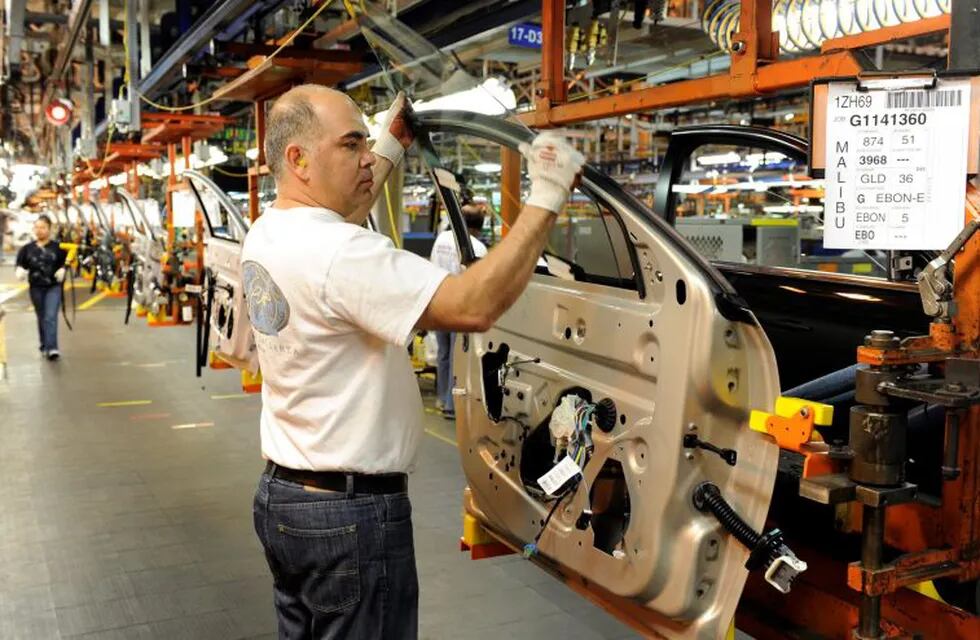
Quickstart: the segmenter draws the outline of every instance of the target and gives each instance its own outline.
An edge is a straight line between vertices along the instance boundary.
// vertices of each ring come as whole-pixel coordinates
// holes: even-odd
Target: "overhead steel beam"
[[[25,24],[41,25],[48,24],[58,24],[63,25],[68,23],[69,17],[66,15],[27,11],[24,18]],[[124,25],[122,21],[111,19],[110,26],[112,30],[119,30],[123,29]],[[88,26],[94,28],[98,26],[99,21],[95,19],[88,19]],[[159,31],[158,25],[152,25],[154,32]]]
[[[476,39],[488,37],[501,28],[506,28],[516,22],[534,15],[540,10],[540,0],[519,0],[488,16],[468,17],[459,21],[450,28],[445,29],[429,39],[430,43],[444,52],[450,52],[469,44]],[[351,77],[343,84],[347,88],[352,88],[380,77],[384,74],[377,65],[373,65],[364,72]],[[357,30],[354,20],[342,24],[333,31],[340,34],[340,29],[349,23]],[[326,43],[328,34],[314,42],[314,46],[321,42]]]
[[[102,47],[107,47],[111,44],[110,25],[110,5],[109,0],[99,0],[99,17],[98,21],[99,27],[99,42]]]
[[[139,39],[140,61],[138,78],[142,78],[146,76],[152,67],[152,63],[151,52],[152,54],[150,31],[149,8],[150,0],[139,0]]]
[[[140,80],[138,87],[139,92],[149,97],[154,97],[154,92],[194,54],[209,41],[225,22],[231,20],[254,4],[255,0],[217,0],[194,24],[153,66],[149,73]]]
[[[173,74],[180,72],[182,65],[208,43],[224,24],[234,19],[255,4],[257,0],[216,0],[208,9],[152,67],[149,71],[139,79],[131,96],[132,100],[139,100],[141,95],[151,99],[156,97],[157,91]],[[97,138],[103,135],[107,129],[107,121],[103,120],[96,128],[95,133]]]
[[[62,79],[71,57],[86,24],[93,0],[76,0],[73,4],[68,17],[67,37],[60,43],[58,56],[47,84],[46,98],[50,98],[50,94],[53,89],[53,85],[58,83]],[[44,103],[49,101],[45,98]]]
[[[520,114],[518,119],[528,125],[544,128],[567,125],[597,119],[724,99],[745,98],[807,86],[813,78],[857,75],[862,70],[849,51],[844,51],[783,61],[759,67],[752,76],[736,76],[733,68],[728,72],[630,91],[589,100],[580,100]]]
[[[277,51],[279,56],[283,58],[304,58],[327,62],[359,62],[362,56],[353,52],[344,50],[331,50],[311,49],[307,47],[289,46],[281,49],[277,45],[265,44],[252,44],[236,42],[216,43],[216,52],[245,57],[256,56],[268,56]]]
[[[5,59],[7,69],[0,69],[0,75],[5,77],[18,72],[20,65],[20,54],[23,44],[25,35],[24,28],[24,22],[26,6],[26,0],[5,0],[5,7],[6,21],[4,37],[2,39],[5,51],[0,53],[0,59]]]
[[[96,155],[97,147],[94,135],[95,114],[94,81],[95,64],[94,53],[94,44],[93,40],[95,36],[93,30],[86,28],[84,36],[84,47],[85,53],[84,62],[81,68],[82,74],[82,107],[79,113],[80,129],[79,149],[83,158],[92,158]]]
[[[125,9],[126,22],[129,27],[125,32],[126,44],[128,76],[125,78],[129,111],[129,121],[128,132],[137,132],[141,131],[140,114],[140,99],[136,93],[136,85],[139,75],[139,62],[140,50],[139,31],[136,27],[137,23],[137,0],[126,0]],[[144,43],[148,47],[150,43]]]

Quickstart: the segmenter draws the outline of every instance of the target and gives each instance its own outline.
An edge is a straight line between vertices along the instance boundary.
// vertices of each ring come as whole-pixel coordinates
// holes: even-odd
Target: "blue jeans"
[[[58,314],[60,307],[62,291],[62,284],[48,287],[30,287],[30,297],[36,313],[40,340],[40,349],[45,352],[58,349],[57,329],[58,325]]]
[[[278,618],[280,640],[416,640],[418,630],[418,581],[416,569],[410,503],[407,493],[378,495],[305,490],[301,485],[263,474],[256,491],[253,509],[255,530],[262,544],[274,581],[274,600]]]
[[[436,331],[438,350],[436,383],[437,391],[437,397],[442,403],[445,411],[454,412],[454,402],[452,394],[453,382],[453,369],[452,360],[455,332]]]

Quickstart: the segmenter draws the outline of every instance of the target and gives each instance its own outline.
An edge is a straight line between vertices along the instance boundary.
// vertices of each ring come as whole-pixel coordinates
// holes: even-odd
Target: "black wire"
[[[574,494],[581,480],[581,476],[580,474],[575,483],[558,498],[547,515],[539,531],[534,538],[534,543],[537,544],[547,527],[554,514],[563,501],[565,497]]]

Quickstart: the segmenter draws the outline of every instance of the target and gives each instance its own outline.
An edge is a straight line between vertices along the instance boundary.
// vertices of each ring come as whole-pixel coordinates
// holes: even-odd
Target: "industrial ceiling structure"
[[[260,97],[255,92],[293,80],[314,79],[347,88],[369,111],[380,109],[389,97],[373,49],[352,23],[343,2],[216,0],[210,3],[175,0],[9,0],[3,15],[3,71],[0,128],[5,154],[13,158],[56,167],[67,174],[79,159],[97,158],[107,139],[137,141],[142,130],[138,116],[142,111],[212,112],[246,118],[249,106],[238,100]],[[737,24],[738,1],[568,2],[565,41],[567,90],[572,101],[723,72],[730,64],[728,34]],[[516,25],[540,23],[541,3],[535,0],[484,0],[462,3],[447,11],[444,3],[430,0],[399,0],[386,3],[386,9],[477,78],[501,77],[513,88],[519,110],[532,108],[541,78],[540,42],[522,42],[510,33]],[[868,13],[864,20],[831,20],[823,8],[815,25],[807,14],[775,13],[774,22],[801,26],[783,31],[781,49],[785,58],[813,53],[825,39],[847,35],[921,16],[934,17],[949,11],[948,0],[891,0],[882,17],[878,2],[854,3],[854,12]],[[637,124],[666,132],[674,125],[709,119],[788,126],[787,113],[796,113],[797,133],[807,117],[801,100],[784,96],[776,100],[687,106],[638,116]],[[898,44],[885,43],[862,53],[868,68],[929,68],[945,65],[946,47],[942,36],[925,34]],[[264,69],[265,82],[236,93],[234,83],[275,51],[276,69]],[[53,125],[45,113],[57,99],[67,100],[71,111],[66,125]],[[302,24],[305,28],[280,49],[283,39]]]

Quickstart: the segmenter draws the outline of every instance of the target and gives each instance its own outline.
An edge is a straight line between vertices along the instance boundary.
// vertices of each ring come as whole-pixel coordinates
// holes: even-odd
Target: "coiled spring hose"
[[[836,38],[950,13],[952,0],[774,0],[772,12],[773,30],[779,32],[781,53],[793,53],[818,49],[825,40]],[[716,45],[724,51],[730,51],[732,47],[732,35],[738,31],[740,16],[740,0],[708,0],[701,16],[702,28]]]
[[[765,533],[757,532],[739,516],[722,495],[717,485],[710,482],[702,482],[696,487],[692,497],[695,508],[699,511],[712,514],[725,530],[749,550],[749,556],[745,566],[749,571],[762,570],[768,583],[783,593],[788,593],[795,577],[807,569],[806,563],[799,560],[785,544],[782,532],[777,528]]]

